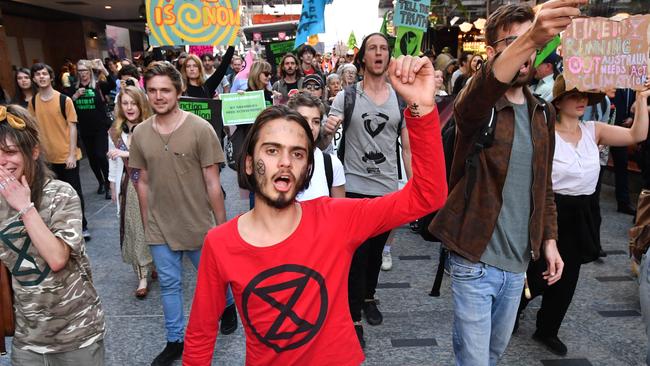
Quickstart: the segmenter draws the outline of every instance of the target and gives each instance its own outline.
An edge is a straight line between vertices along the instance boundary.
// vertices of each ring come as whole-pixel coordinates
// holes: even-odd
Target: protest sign
[[[423,35],[422,31],[418,29],[404,26],[400,26],[398,29],[393,54],[396,58],[401,55],[405,55],[418,56]]]
[[[195,45],[231,45],[239,43],[240,18],[239,5],[239,0],[212,0],[208,1],[202,0],[145,0],[148,27],[150,31],[150,37],[151,45],[155,47],[164,46]]]
[[[576,88],[581,91],[600,90],[611,88],[630,88],[636,90],[641,90],[648,74],[649,61],[648,57],[650,24],[650,15],[636,15],[622,21],[615,21],[604,18],[576,18],[563,34],[562,39],[562,46],[564,61],[564,73],[567,89]]]
[[[302,8],[299,25],[297,30],[294,48],[297,48],[307,42],[308,36],[319,33],[325,33],[324,9],[325,5],[325,0],[302,0]]]
[[[429,21],[428,19],[431,0],[397,0],[395,7],[395,14],[393,18],[393,24],[398,27],[405,26],[417,29],[422,32],[426,31],[429,25]]]
[[[220,140],[222,136],[223,122],[221,116],[221,101],[219,100],[203,98],[195,98],[182,96],[179,101],[179,106],[181,110],[194,114],[202,118],[211,124]]]
[[[272,75],[277,75],[276,71],[278,67],[280,67],[281,60],[284,55],[288,53],[292,53],[294,49],[294,41],[292,40],[287,41],[271,42],[265,45],[265,51],[266,59],[272,67]]]
[[[258,115],[260,113],[266,108],[266,104],[263,91],[259,90],[257,91],[246,92],[242,94],[236,93],[221,94],[220,96],[222,103],[222,118],[224,126],[228,126],[246,124],[252,124]]]

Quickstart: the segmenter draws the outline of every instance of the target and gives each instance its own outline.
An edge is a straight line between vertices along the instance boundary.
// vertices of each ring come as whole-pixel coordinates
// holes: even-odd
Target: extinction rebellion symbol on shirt
[[[14,266],[10,270],[15,279],[23,286],[36,286],[40,284],[50,272],[51,269],[47,263],[43,269],[39,268],[36,260],[33,256],[29,255],[28,251],[32,243],[30,238],[25,231],[23,222],[19,220],[12,223],[0,232],[0,241],[18,255]],[[25,240],[21,248],[13,245],[12,241],[17,242],[23,239]]]
[[[253,278],[243,291],[242,300],[243,317],[258,340],[278,353],[298,348],[306,344],[318,333],[324,322],[328,307],[328,296],[325,281],[322,275],[310,268],[294,264],[288,264],[279,266],[263,271]]]

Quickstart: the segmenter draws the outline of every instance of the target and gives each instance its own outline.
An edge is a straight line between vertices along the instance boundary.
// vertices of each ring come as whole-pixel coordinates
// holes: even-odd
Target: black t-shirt
[[[287,91],[288,92],[294,89],[298,89],[298,81],[291,83],[286,83]]]
[[[89,86],[85,87],[85,93],[74,101],[74,104],[78,119],[79,134],[86,136],[101,134],[106,134],[110,126],[111,122],[107,115],[107,109],[106,104],[103,99],[104,94],[98,82],[96,89],[94,89]]]

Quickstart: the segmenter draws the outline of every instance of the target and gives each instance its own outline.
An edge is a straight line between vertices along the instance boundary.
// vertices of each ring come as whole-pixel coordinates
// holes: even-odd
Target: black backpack
[[[332,156],[329,154],[324,152],[322,153],[323,157],[324,167],[329,194],[330,198],[332,195],[333,175],[333,171]]]
[[[345,144],[345,132],[350,124],[356,100],[356,84],[352,84],[344,88],[344,116],[342,124],[342,135],[337,152],[337,155],[342,164],[344,164]],[[402,179],[401,168],[401,160],[399,154],[400,145],[398,140],[400,135],[404,117],[403,116],[404,111],[406,108],[406,102],[396,93],[398,103],[400,111],[400,121],[398,125],[398,136],[396,139],[396,147],[397,165],[398,179]]]

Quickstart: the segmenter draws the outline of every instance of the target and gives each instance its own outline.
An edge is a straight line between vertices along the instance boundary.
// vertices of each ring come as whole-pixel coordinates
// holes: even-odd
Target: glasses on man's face
[[[509,37],[505,37],[496,41],[492,44],[493,47],[497,45],[499,43],[503,41],[506,47],[513,43],[517,38],[517,36],[507,36]]]
[[[320,90],[321,88],[321,86],[317,84],[308,84],[304,87],[308,90]]]

